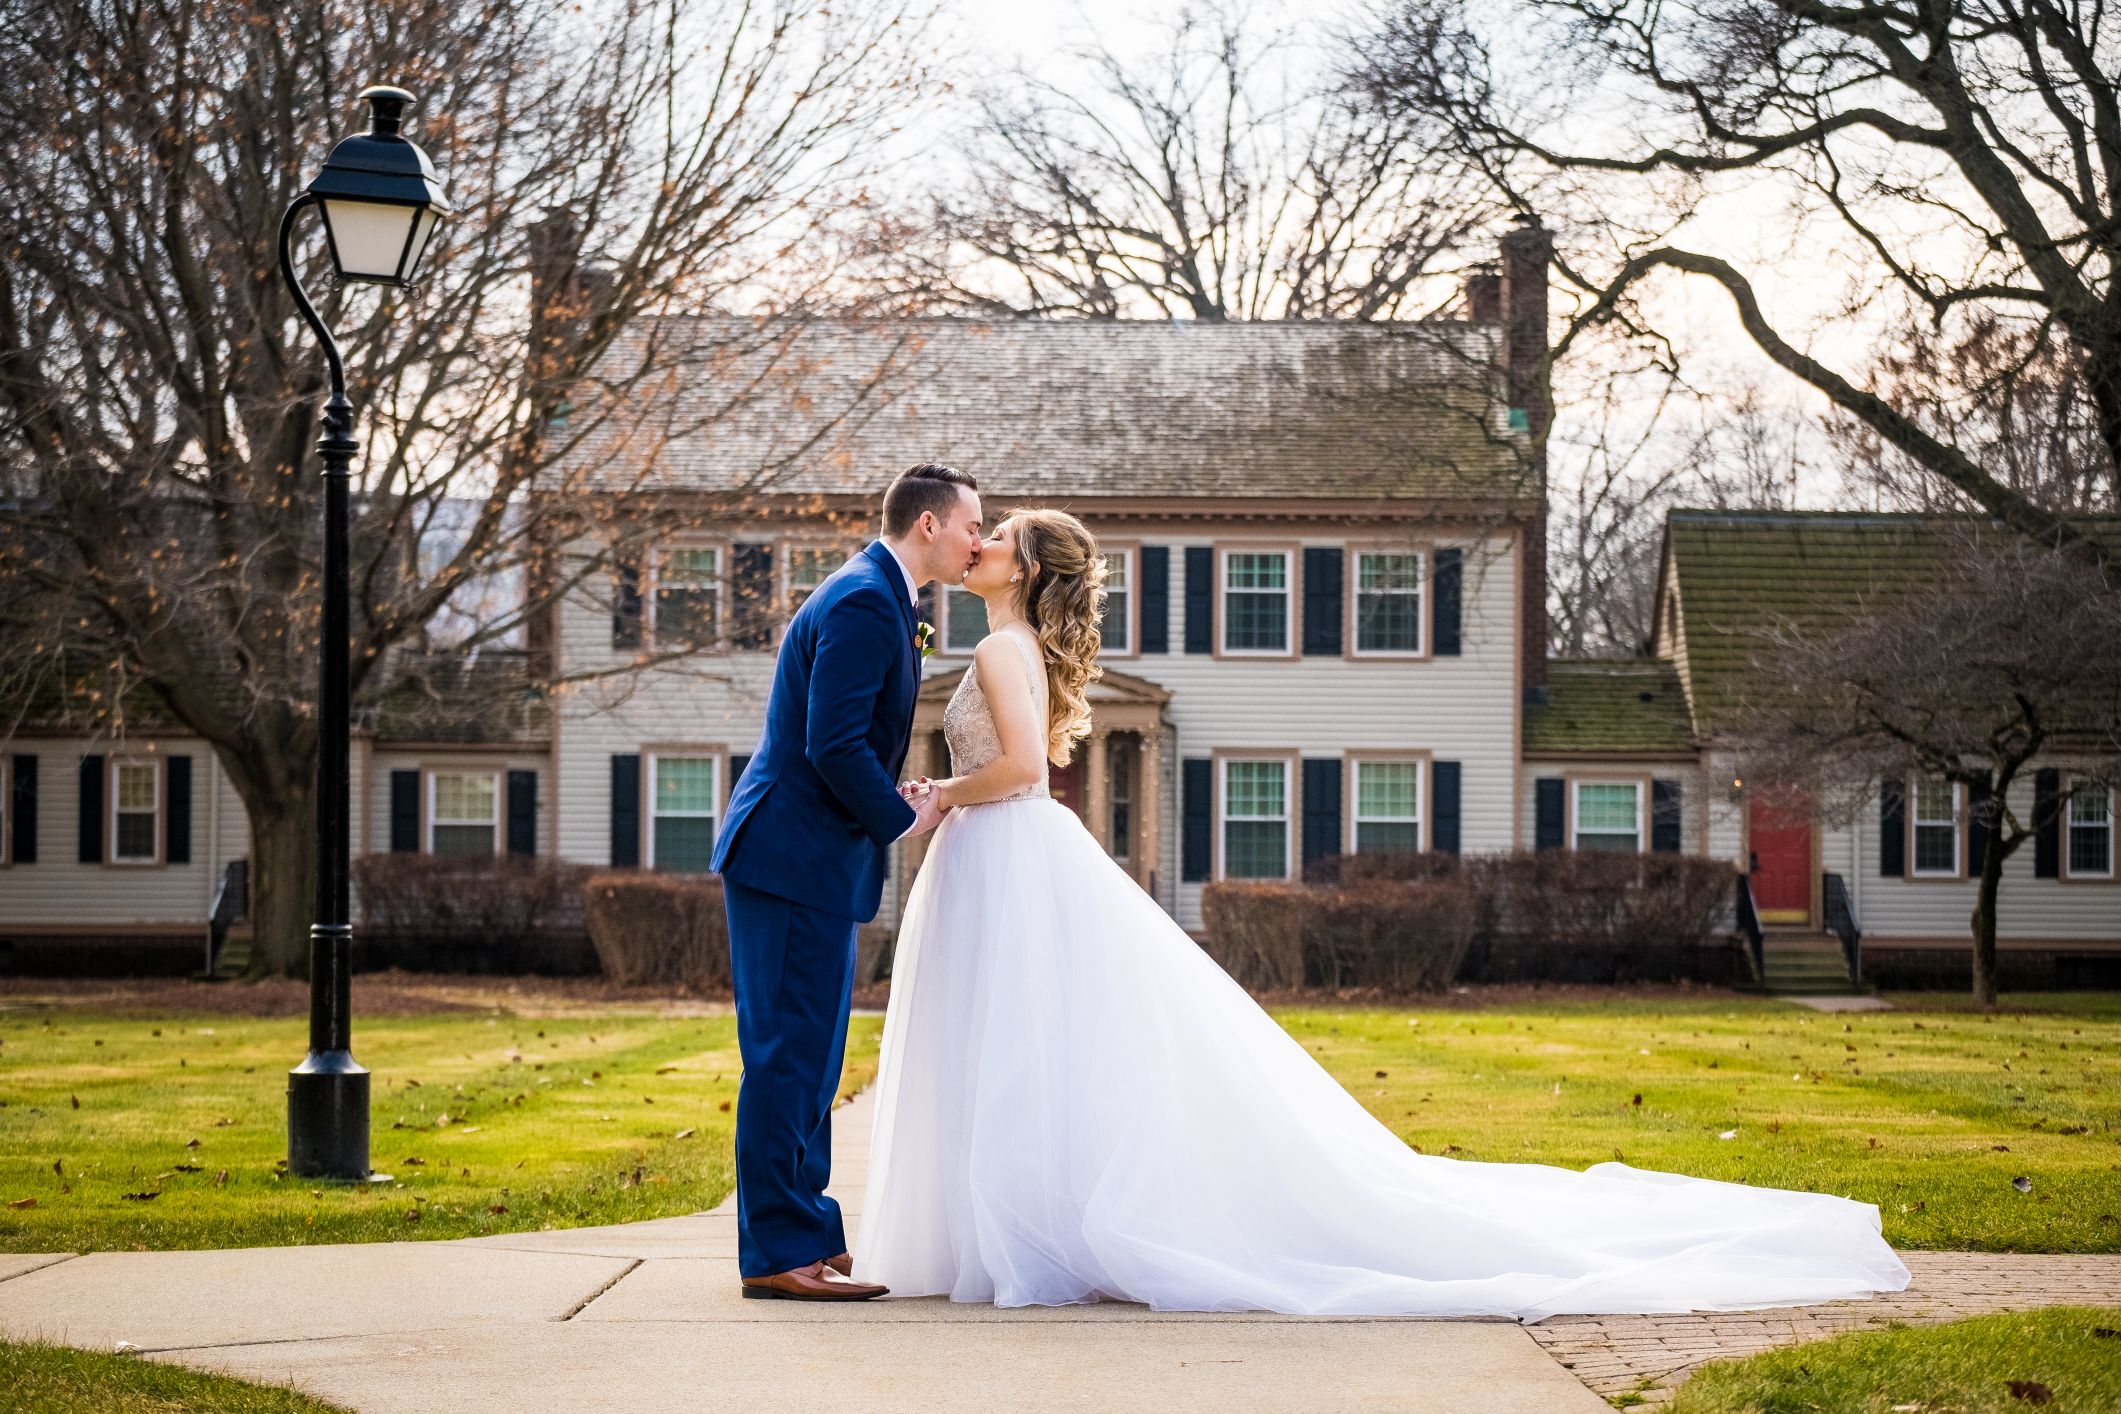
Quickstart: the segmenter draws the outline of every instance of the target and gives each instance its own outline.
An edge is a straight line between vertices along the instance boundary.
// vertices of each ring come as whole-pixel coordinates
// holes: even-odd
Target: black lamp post
[[[296,305],[324,349],[331,381],[318,448],[323,464],[325,503],[317,803],[318,867],[309,972],[311,995],[309,1054],[288,1077],[288,1172],[299,1177],[356,1180],[369,1179],[369,1072],[353,1059],[350,1047],[350,916],[349,465],[358,448],[340,351],[294,273],[290,243],[296,217],[305,206],[319,206],[338,279],[401,286],[409,283],[440,219],[448,213],[441,185],[426,154],[399,134],[404,112],[415,100],[403,89],[378,86],[359,95],[371,105],[371,130],[338,142],[317,177],[287,209],[278,234],[280,269]]]

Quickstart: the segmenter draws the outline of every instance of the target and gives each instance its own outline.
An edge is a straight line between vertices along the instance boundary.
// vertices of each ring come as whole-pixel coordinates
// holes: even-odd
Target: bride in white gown
[[[1002,521],[964,582],[987,601],[990,629],[943,718],[954,776],[928,784],[948,810],[911,891],[896,951],[881,1058],[869,1181],[853,1259],[857,1275],[895,1292],[1015,1306],[1121,1299],[1163,1310],[1257,1310],[1309,1314],[1512,1315],[1723,1310],[1803,1304],[1904,1288],[1909,1272],[1883,1240],[1875,1205],[1600,1163],[1582,1172],[1546,1165],[1462,1161],[1415,1152],[1373,1117],[1235,984],[1101,849],[1075,815],[1047,794],[1046,757],[1063,760],[1088,727],[1083,691],[1094,674],[1102,574],[1093,539],[1072,516],[1031,510]]]

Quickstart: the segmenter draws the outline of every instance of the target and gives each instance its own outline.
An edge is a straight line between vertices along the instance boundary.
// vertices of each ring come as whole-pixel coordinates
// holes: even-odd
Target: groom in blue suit
[[[710,863],[723,877],[743,1071],[736,1120],[739,1262],[744,1297],[855,1301],[885,1293],[883,1287],[854,1282],[839,1205],[823,1193],[830,1176],[830,1113],[841,1075],[859,926],[877,915],[890,845],[937,823],[931,797],[909,805],[896,786],[908,745],[920,670],[917,594],[928,581],[959,581],[979,553],[981,512],[973,478],[953,468],[925,463],[899,475],[884,494],[883,535],[818,587],[792,618],[778,653],[763,735],[734,792]]]

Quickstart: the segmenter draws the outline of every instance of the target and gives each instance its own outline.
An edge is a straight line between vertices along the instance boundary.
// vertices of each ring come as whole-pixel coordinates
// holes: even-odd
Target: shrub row
[[[515,857],[470,858],[387,852],[353,860],[353,880],[360,908],[355,947],[357,966],[469,972],[579,974],[597,970],[585,930],[583,883],[593,871],[584,866]]]
[[[1202,892],[1206,947],[1237,981],[1258,991],[1323,985],[1433,991],[1458,980],[1742,980],[1742,958],[1718,941],[1731,899],[1732,870],[1724,863],[1677,855],[1632,855],[1557,850],[1500,855],[1409,853],[1335,856],[1312,863],[1303,882],[1211,882]]]

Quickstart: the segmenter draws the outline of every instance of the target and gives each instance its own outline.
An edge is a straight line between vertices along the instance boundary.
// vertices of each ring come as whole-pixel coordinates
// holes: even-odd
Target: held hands
[[[935,782],[925,776],[901,784],[898,788],[900,796],[914,807],[916,813],[914,822],[902,838],[911,838],[927,833],[938,825],[945,808]]]

